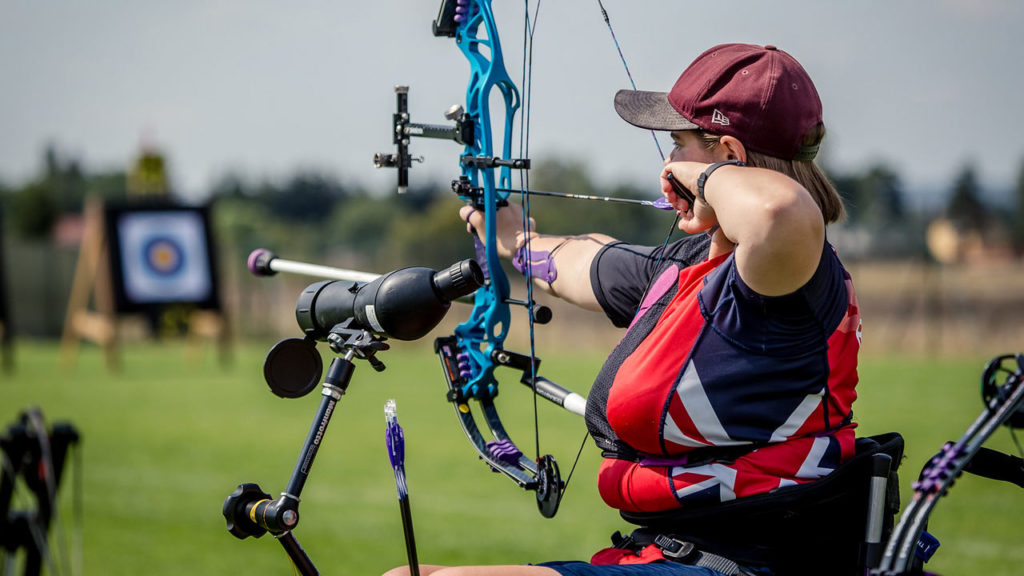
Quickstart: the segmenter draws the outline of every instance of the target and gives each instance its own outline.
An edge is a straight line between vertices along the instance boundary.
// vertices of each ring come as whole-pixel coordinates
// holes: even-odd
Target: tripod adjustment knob
[[[251,520],[248,512],[252,506],[261,501],[270,500],[270,494],[264,492],[257,484],[251,483],[242,484],[230,495],[226,498],[222,511],[227,523],[227,529],[235,538],[244,539],[251,536],[257,538],[261,537],[267,530],[261,527]]]

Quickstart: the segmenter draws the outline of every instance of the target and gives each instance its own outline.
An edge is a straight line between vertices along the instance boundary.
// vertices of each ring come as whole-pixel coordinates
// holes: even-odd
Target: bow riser
[[[563,486],[553,459],[546,455],[536,462],[523,455],[508,436],[493,401],[499,390],[494,371],[498,365],[510,365],[507,359],[516,355],[502,350],[510,322],[508,278],[503,271],[497,250],[497,210],[506,204],[511,184],[511,168],[528,169],[528,160],[511,158],[515,116],[520,108],[520,93],[507,73],[490,0],[457,0],[455,34],[457,44],[470,65],[470,81],[466,93],[466,115],[476,129],[472,145],[467,144],[461,159],[462,181],[481,189],[462,197],[484,213],[484,244],[474,237],[479,259],[483,261],[489,282],[476,293],[474,309],[469,320],[456,327],[454,339],[442,339],[436,344],[449,385],[449,399],[455,407],[464,431],[482,459],[522,487],[536,492],[538,505],[543,516],[552,517],[557,510]],[[491,98],[497,89],[505,105],[501,157],[495,157],[495,136],[491,116]],[[476,399],[494,439],[492,443],[485,440],[467,403],[470,398]],[[534,370],[537,361],[531,359],[525,365]],[[451,3],[442,2],[441,15]],[[434,28],[449,28],[448,22]]]
[[[474,141],[466,145],[462,159],[462,177],[482,189],[482,195],[463,198],[485,213],[485,242],[481,245],[477,239],[478,259],[483,262],[488,284],[476,294],[474,309],[470,319],[456,328],[460,351],[465,355],[462,372],[467,381],[462,390],[463,395],[479,399],[492,398],[498,393],[498,384],[494,374],[493,354],[501,349],[507,336],[510,320],[508,301],[510,293],[509,282],[501,267],[497,249],[497,207],[506,201],[508,193],[498,192],[499,186],[508,189],[511,179],[509,166],[499,166],[497,175],[490,159],[494,158],[494,128],[492,124],[490,102],[493,91],[498,89],[505,103],[501,159],[510,160],[514,119],[520,103],[519,94],[505,67],[493,12],[487,0],[459,4],[469,14],[457,26],[455,35],[458,46],[470,65],[470,80],[466,93],[467,119],[474,124]]]

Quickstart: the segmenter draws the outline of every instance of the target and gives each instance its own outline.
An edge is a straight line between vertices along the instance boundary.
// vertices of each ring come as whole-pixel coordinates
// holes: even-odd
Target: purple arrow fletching
[[[672,210],[674,209],[664,196],[659,198],[651,202],[650,205],[658,209],[665,210]]]
[[[397,469],[404,466],[404,433],[401,427],[398,423],[395,404],[394,400],[388,400],[385,406],[386,426],[385,439],[389,457],[392,467]]]

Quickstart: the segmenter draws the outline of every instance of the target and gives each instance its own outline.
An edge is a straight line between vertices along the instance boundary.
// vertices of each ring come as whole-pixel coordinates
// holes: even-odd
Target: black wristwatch
[[[717,169],[725,165],[730,165],[745,166],[745,163],[740,160],[732,159],[711,164],[697,179],[697,195],[701,201],[707,203],[705,196],[704,187],[709,176]]]

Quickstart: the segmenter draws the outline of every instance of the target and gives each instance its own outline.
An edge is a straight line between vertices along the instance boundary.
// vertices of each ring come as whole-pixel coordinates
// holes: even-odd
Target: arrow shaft
[[[553,197],[567,199],[571,199],[601,201],[614,203],[638,205],[655,207],[661,209],[665,209],[661,203],[657,201],[653,201],[616,197],[553,192],[529,189],[523,190],[498,188],[500,192],[520,193],[525,192],[527,195]]]

